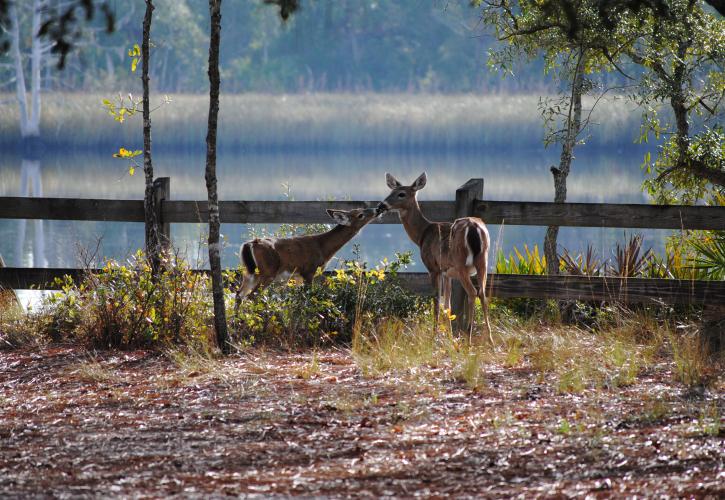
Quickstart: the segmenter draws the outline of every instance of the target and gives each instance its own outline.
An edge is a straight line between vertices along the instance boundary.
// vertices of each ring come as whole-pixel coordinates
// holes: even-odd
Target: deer
[[[301,276],[306,286],[311,284],[319,268],[324,268],[334,255],[366,225],[380,215],[378,208],[364,208],[366,209],[338,210],[328,209],[327,214],[338,224],[330,230],[323,233],[276,239],[272,238],[258,238],[244,243],[239,250],[244,273],[241,284],[236,291],[235,302],[237,309],[242,299],[266,287],[277,278],[285,278],[295,274]]]
[[[468,318],[467,331],[470,339],[473,332],[473,315],[476,296],[480,298],[484,314],[485,324],[489,339],[493,344],[493,339],[489,322],[488,303],[485,293],[490,242],[489,232],[484,222],[478,217],[465,217],[457,219],[453,222],[432,222],[424,216],[417,200],[417,192],[426,186],[427,178],[424,171],[411,185],[405,186],[389,173],[386,173],[386,183],[392,192],[377,206],[381,214],[388,211],[397,211],[401,222],[409,238],[420,248],[421,258],[428,272],[435,292],[434,303],[434,326],[437,330],[440,303],[442,297],[444,309],[450,310],[450,303],[453,278],[459,280],[467,294]],[[475,287],[471,279],[472,275],[478,275],[479,289]]]

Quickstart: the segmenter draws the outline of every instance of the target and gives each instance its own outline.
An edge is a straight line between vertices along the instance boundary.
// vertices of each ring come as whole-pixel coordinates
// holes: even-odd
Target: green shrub
[[[162,269],[155,278],[143,254],[139,252],[124,265],[109,259],[99,273],[88,273],[77,285],[67,276],[58,282],[61,290],[44,299],[40,314],[44,321],[44,333],[54,340],[71,339],[101,347],[128,348],[145,347],[157,344],[191,344],[206,341],[211,315],[211,309],[208,277],[192,271],[188,265],[180,259],[169,256],[164,257]]]
[[[409,319],[418,314],[423,307],[421,298],[402,287],[397,277],[399,269],[411,263],[410,253],[398,254],[393,262],[385,260],[371,270],[358,260],[346,261],[341,266],[325,276],[320,272],[312,284],[306,287],[293,278],[284,283],[273,284],[252,297],[243,301],[236,315],[230,310],[235,333],[238,341],[245,343],[267,341],[289,345],[296,344],[316,344],[332,341],[350,342],[354,328],[389,318]]]
[[[496,260],[495,272],[501,274],[513,274],[542,275],[546,273],[546,259],[544,255],[539,253],[538,245],[534,245],[533,249],[529,249],[528,245],[525,244],[523,253],[515,246],[507,259],[502,250],[499,250]]]

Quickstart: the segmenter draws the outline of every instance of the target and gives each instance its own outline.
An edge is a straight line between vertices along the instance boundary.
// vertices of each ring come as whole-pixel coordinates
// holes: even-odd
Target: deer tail
[[[241,251],[242,260],[246,269],[247,273],[254,275],[258,268],[252,249],[252,242],[247,242],[243,244]]]

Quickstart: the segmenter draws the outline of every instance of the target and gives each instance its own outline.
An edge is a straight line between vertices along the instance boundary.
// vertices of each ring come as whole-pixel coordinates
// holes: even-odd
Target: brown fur
[[[311,283],[319,268],[323,269],[336,252],[358,233],[364,226],[378,216],[377,209],[369,209],[354,209],[349,211],[335,210],[328,210],[328,214],[335,220],[341,223],[325,233],[278,239],[267,238],[255,239],[245,243],[242,247],[241,254],[247,249],[251,251],[257,271],[253,274],[246,272],[237,293],[237,303],[244,297],[268,285],[279,276],[285,273],[300,275],[306,284]],[[249,267],[245,262],[245,270]]]
[[[423,215],[417,201],[417,191],[425,187],[426,179],[425,172],[410,186],[404,186],[391,175],[386,173],[386,179],[392,193],[378,206],[380,210],[398,210],[401,221],[410,239],[420,247],[421,258],[429,273],[433,287],[436,291],[434,316],[437,325],[441,296],[446,310],[450,308],[450,300],[452,279],[459,279],[468,296],[469,320],[467,327],[470,336],[473,329],[473,307],[477,296],[481,299],[485,320],[485,325],[492,342],[492,337],[488,315],[488,303],[485,293],[487,274],[488,254],[490,239],[486,226],[480,218],[472,217],[459,218],[452,223],[444,222],[432,222]],[[471,231],[476,231],[480,240],[480,252],[473,256],[470,265],[465,264],[472,246],[467,242],[466,229],[472,239]],[[470,277],[473,273],[479,276],[479,288],[476,289]]]

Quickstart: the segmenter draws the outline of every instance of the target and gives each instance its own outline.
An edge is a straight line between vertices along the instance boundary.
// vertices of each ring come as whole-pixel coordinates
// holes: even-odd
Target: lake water
[[[549,201],[553,198],[553,181],[548,167],[559,162],[557,150],[537,151],[498,150],[489,154],[415,153],[349,153],[221,154],[218,160],[219,195],[222,200],[284,200],[287,185],[295,200],[344,199],[378,200],[388,195],[383,174],[390,171],[403,182],[411,182],[424,170],[428,175],[428,185],[419,195],[420,200],[453,200],[456,188],[471,178],[484,177],[484,198],[498,200]],[[111,158],[110,152],[65,153],[45,152],[39,161],[27,161],[14,154],[0,155],[0,196],[30,196],[129,199],[141,199],[143,194],[143,176],[140,168],[130,177],[125,162]],[[0,220],[0,252],[9,266],[42,267],[76,267],[83,250],[98,248],[98,256],[124,259],[143,245],[143,224],[137,223]],[[644,151],[629,145],[623,149],[579,149],[568,183],[568,202],[647,203],[640,187],[643,175],[639,167]],[[180,155],[160,151],[153,156],[156,176],[171,176],[172,199],[205,200],[204,152]],[[394,256],[395,251],[417,250],[399,225],[373,225],[364,229],[338,256],[350,258],[355,244],[364,259],[371,263]],[[633,230],[591,228],[562,228],[559,239],[560,245],[576,252],[591,244],[605,257],[611,257],[615,242],[624,240]],[[545,228],[525,226],[491,226],[493,246],[508,253],[515,246],[542,245]],[[193,260],[205,258],[204,225],[174,224],[172,228],[173,245]],[[249,227],[242,224],[223,224],[222,231],[224,237],[223,266],[236,266],[238,246],[247,238]],[[661,251],[667,231],[635,230],[645,235],[646,245]],[[409,270],[424,271],[414,251],[416,264]]]

